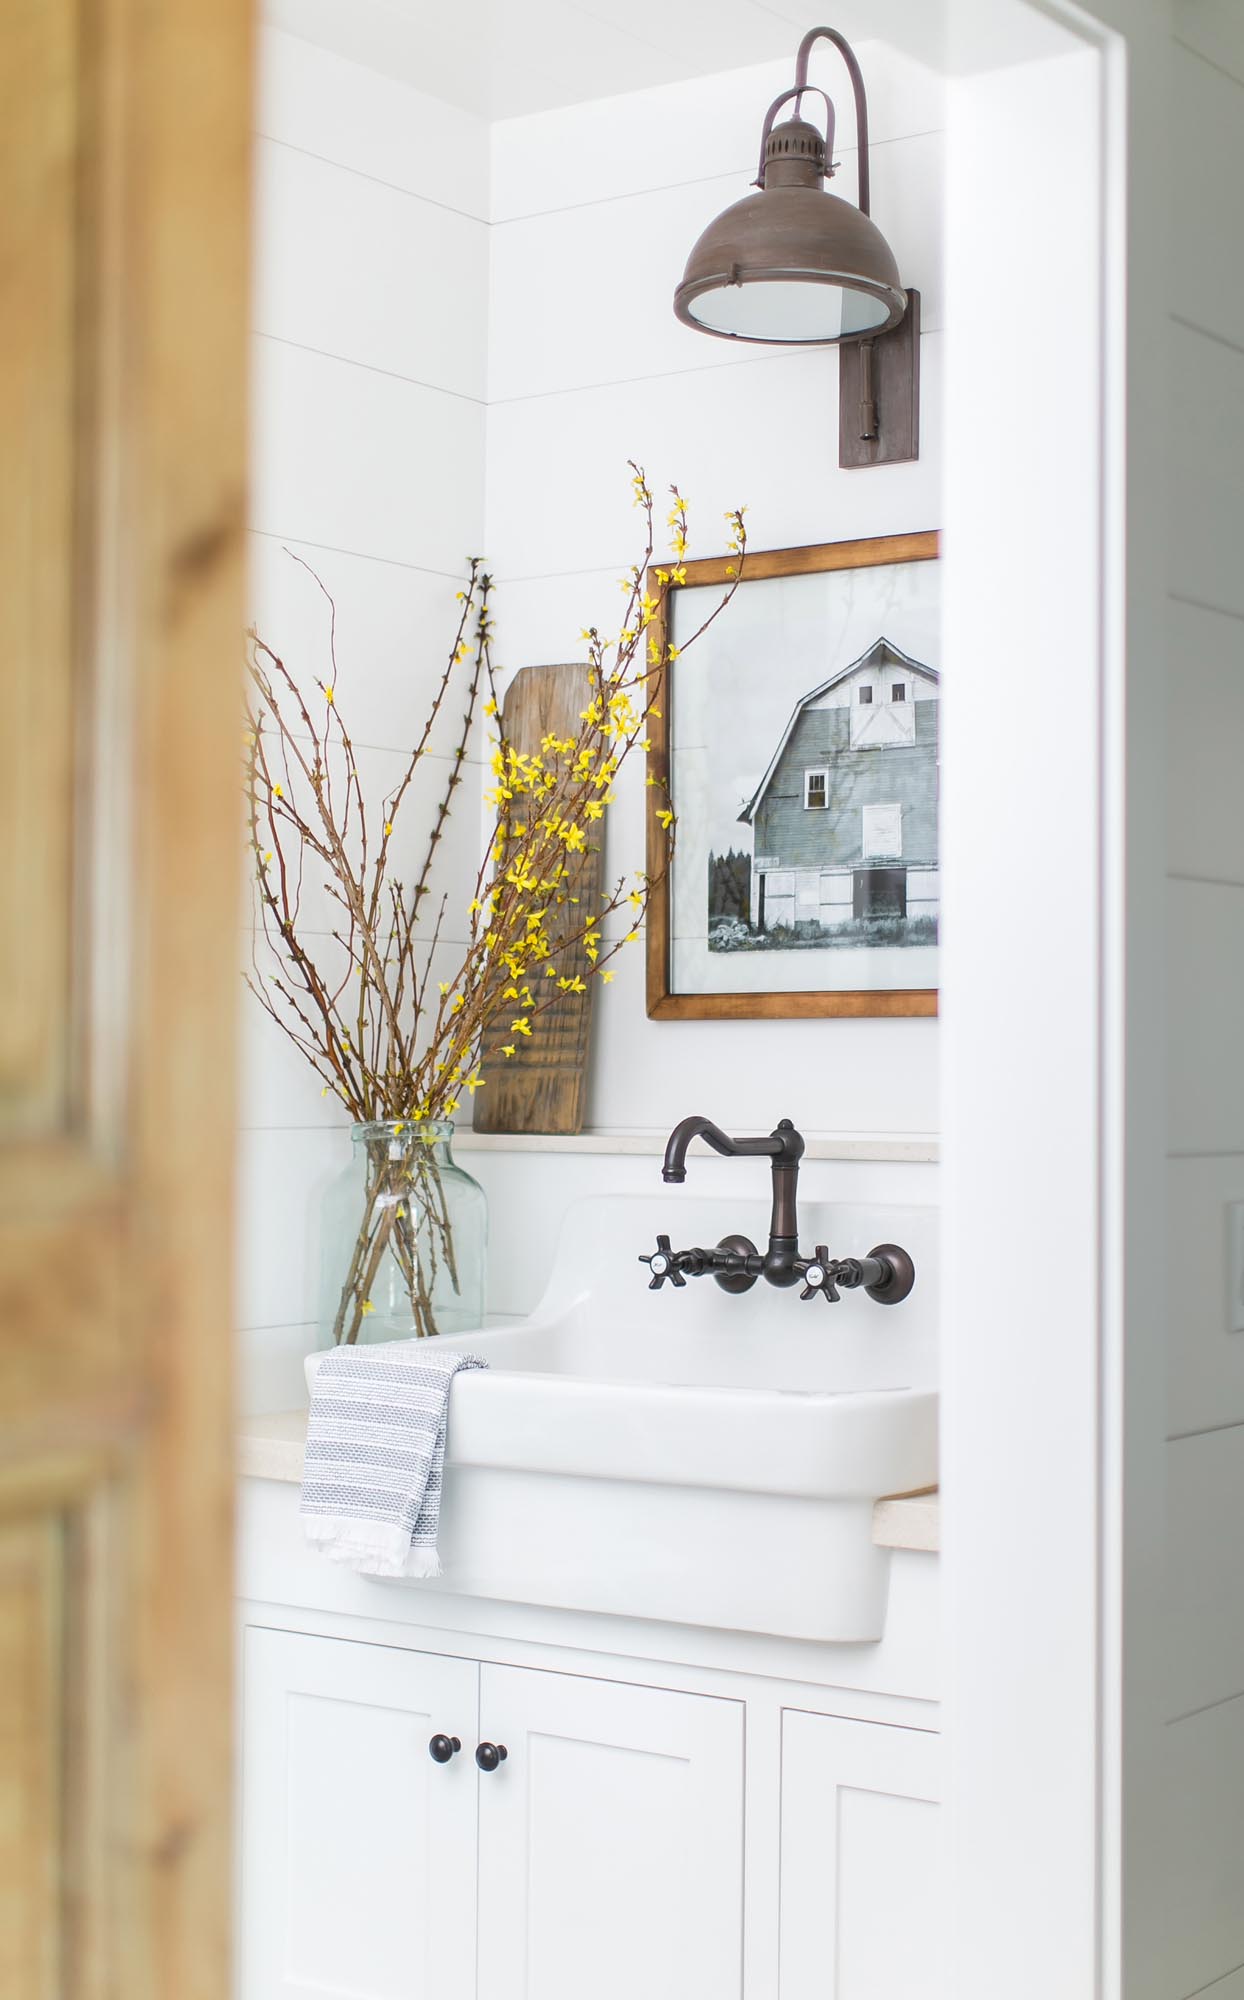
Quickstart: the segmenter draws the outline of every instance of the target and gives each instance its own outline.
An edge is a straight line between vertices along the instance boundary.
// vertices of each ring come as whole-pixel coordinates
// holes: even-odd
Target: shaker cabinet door
[[[742,1975],[743,1707],[737,1702],[545,1672],[485,1665],[481,1670],[481,1735],[508,1752],[479,1782],[479,2000],[740,2000]]]
[[[242,1700],[242,1814],[238,2000],[474,2000],[477,1668],[474,1663],[369,1644],[252,1627],[245,1634]],[[459,1737],[461,1751],[438,1763],[428,1749],[433,1736]]]
[[[789,1710],[783,1716],[782,1760],[780,2000],[942,2000],[939,1872],[941,1868],[940,1737],[924,1731],[849,1721]]]

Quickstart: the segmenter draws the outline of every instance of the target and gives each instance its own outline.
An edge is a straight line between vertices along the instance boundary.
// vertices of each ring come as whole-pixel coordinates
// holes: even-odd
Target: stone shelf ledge
[[[467,1152],[589,1154],[660,1157],[664,1152],[669,1133],[664,1130],[621,1130],[597,1129],[569,1135],[478,1133],[467,1127],[455,1132],[454,1148]],[[932,1134],[805,1134],[805,1160],[936,1163],[940,1153],[939,1138]]]

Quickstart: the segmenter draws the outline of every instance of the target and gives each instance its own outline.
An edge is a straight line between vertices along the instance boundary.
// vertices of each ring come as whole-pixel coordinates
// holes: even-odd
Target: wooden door
[[[785,1711],[782,1736],[780,2000],[942,2000],[941,1886],[940,1737],[928,1732]]]
[[[222,2000],[227,1989],[230,1629],[230,1190],[245,357],[250,49],[247,0],[8,0],[0,43],[0,688],[0,949],[5,967],[0,1015],[0,1992],[33,2000]]]
[[[742,1990],[743,1706],[732,1701],[531,1670],[485,1665],[481,1670],[480,1726],[484,1740],[506,1746],[507,1758],[479,1782],[479,2000],[738,2000]]]
[[[250,1628],[245,1635],[242,1704],[242,1868],[239,2000],[474,2000],[478,1670],[473,1662],[266,1628]],[[442,1763],[428,1751],[434,1735],[458,1739],[461,1748]]]

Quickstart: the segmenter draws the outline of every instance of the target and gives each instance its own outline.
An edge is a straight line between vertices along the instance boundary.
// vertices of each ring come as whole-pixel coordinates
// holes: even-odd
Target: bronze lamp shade
[[[834,30],[817,28],[803,38],[797,60],[795,86],[777,99],[765,116],[757,192],[732,205],[711,223],[694,245],[674,297],[675,314],[684,323],[723,338],[782,344],[830,344],[882,334],[899,323],[908,307],[894,254],[869,215],[867,112],[862,79],[852,50]],[[818,38],[829,38],[843,52],[855,89],[859,151],[859,207],[827,192],[823,182],[833,171],[834,112],[826,96],[827,135],[799,116],[811,47]],[[796,115],[775,127],[775,113],[793,97]]]

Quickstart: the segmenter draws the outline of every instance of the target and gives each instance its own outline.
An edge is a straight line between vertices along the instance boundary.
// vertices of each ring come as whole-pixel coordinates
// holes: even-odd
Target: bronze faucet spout
[[[769,1135],[739,1138],[729,1136],[708,1118],[694,1114],[679,1123],[669,1137],[662,1172],[667,1184],[685,1181],[685,1155],[692,1137],[701,1137],[720,1154],[729,1157],[768,1157],[772,1163],[772,1208],[768,1249],[763,1261],[763,1274],[770,1283],[782,1286],[797,1283],[801,1274],[798,1269],[797,1190],[799,1163],[804,1151],[804,1141],[790,1119],[783,1119]]]
[[[673,1130],[667,1143],[662,1173],[666,1183],[682,1183],[686,1177],[685,1159],[688,1145],[693,1138],[700,1137],[722,1156],[767,1156],[788,1165],[796,1165],[804,1150],[804,1141],[789,1119],[783,1119],[771,1134],[759,1137],[732,1138],[711,1120],[701,1115],[692,1115],[682,1120]]]

